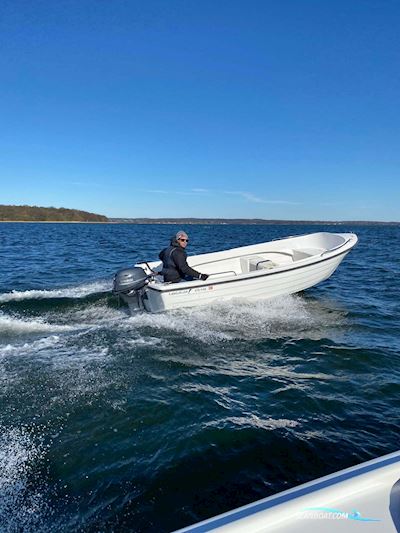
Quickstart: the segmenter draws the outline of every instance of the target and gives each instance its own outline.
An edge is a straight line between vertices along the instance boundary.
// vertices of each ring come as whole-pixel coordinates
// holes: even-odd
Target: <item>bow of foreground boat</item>
[[[390,533],[400,531],[400,450],[393,453],[329,475],[239,508],[188,527],[179,530],[179,533],[205,533],[211,531],[229,533],[254,533],[267,532],[302,533],[306,531],[317,531],[323,533],[342,531],[369,531]]]

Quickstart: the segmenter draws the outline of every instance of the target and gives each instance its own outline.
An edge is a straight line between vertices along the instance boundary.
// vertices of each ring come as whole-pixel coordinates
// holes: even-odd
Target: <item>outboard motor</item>
[[[116,294],[128,294],[129,292],[138,290],[144,287],[148,282],[149,277],[144,270],[140,267],[129,267],[131,268],[126,268],[119,271],[115,274],[113,286],[113,292]]]
[[[136,308],[143,309],[142,299],[143,293],[142,289],[148,284],[150,276],[140,267],[130,267],[118,271],[115,275],[113,285],[113,293],[122,297],[122,299],[128,303],[131,308]]]

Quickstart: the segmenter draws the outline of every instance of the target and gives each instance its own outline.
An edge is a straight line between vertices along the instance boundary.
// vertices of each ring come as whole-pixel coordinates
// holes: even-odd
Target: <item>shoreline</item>
[[[67,224],[65,223],[80,224],[109,224],[113,222],[105,221],[46,221],[48,220],[39,221],[31,220],[33,221],[23,220],[0,220],[0,223],[48,223],[55,224],[60,223]]]
[[[164,220],[156,219],[111,219],[107,221],[97,221],[39,220],[0,220],[0,223],[37,224],[84,224],[117,225],[127,224],[136,225],[241,225],[246,226],[250,225],[254,226],[271,225],[326,225],[341,226],[345,225],[366,226],[400,226],[400,222],[393,221],[389,222],[377,221],[316,221],[294,220],[263,220],[225,219],[201,219],[197,220],[189,219]]]

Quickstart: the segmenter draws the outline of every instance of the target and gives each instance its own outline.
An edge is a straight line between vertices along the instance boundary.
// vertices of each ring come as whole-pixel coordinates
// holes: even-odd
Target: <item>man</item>
[[[159,257],[163,263],[163,268],[161,273],[164,277],[164,281],[174,283],[182,281],[188,281],[194,278],[196,279],[205,280],[208,278],[208,274],[202,274],[190,267],[187,263],[187,257],[186,248],[189,241],[188,235],[183,231],[178,231],[175,236],[171,240],[171,244],[160,252]]]

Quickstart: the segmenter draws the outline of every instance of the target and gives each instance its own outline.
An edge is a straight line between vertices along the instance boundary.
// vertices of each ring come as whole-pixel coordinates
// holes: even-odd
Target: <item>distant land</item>
[[[222,225],[227,224],[250,225],[286,225],[290,224],[307,225],[388,225],[400,225],[400,222],[360,221],[331,221],[287,220],[248,219],[239,218],[235,219],[209,218],[123,218],[108,218],[109,222],[116,223],[145,224],[166,224],[195,225],[199,224]]]
[[[105,216],[83,211],[72,209],[48,207],[26,206],[28,205],[18,206],[14,206],[0,205],[0,221],[7,222],[5,221],[26,222],[108,222],[108,220]]]
[[[264,219],[226,218],[109,218],[103,215],[93,213],[74,209],[47,207],[30,206],[26,205],[19,206],[9,205],[0,205],[0,222],[85,222],[121,224],[159,224],[182,225],[225,225],[229,224],[248,225],[342,225],[358,226],[367,225],[399,226],[400,222],[360,221],[292,220],[270,220]]]

